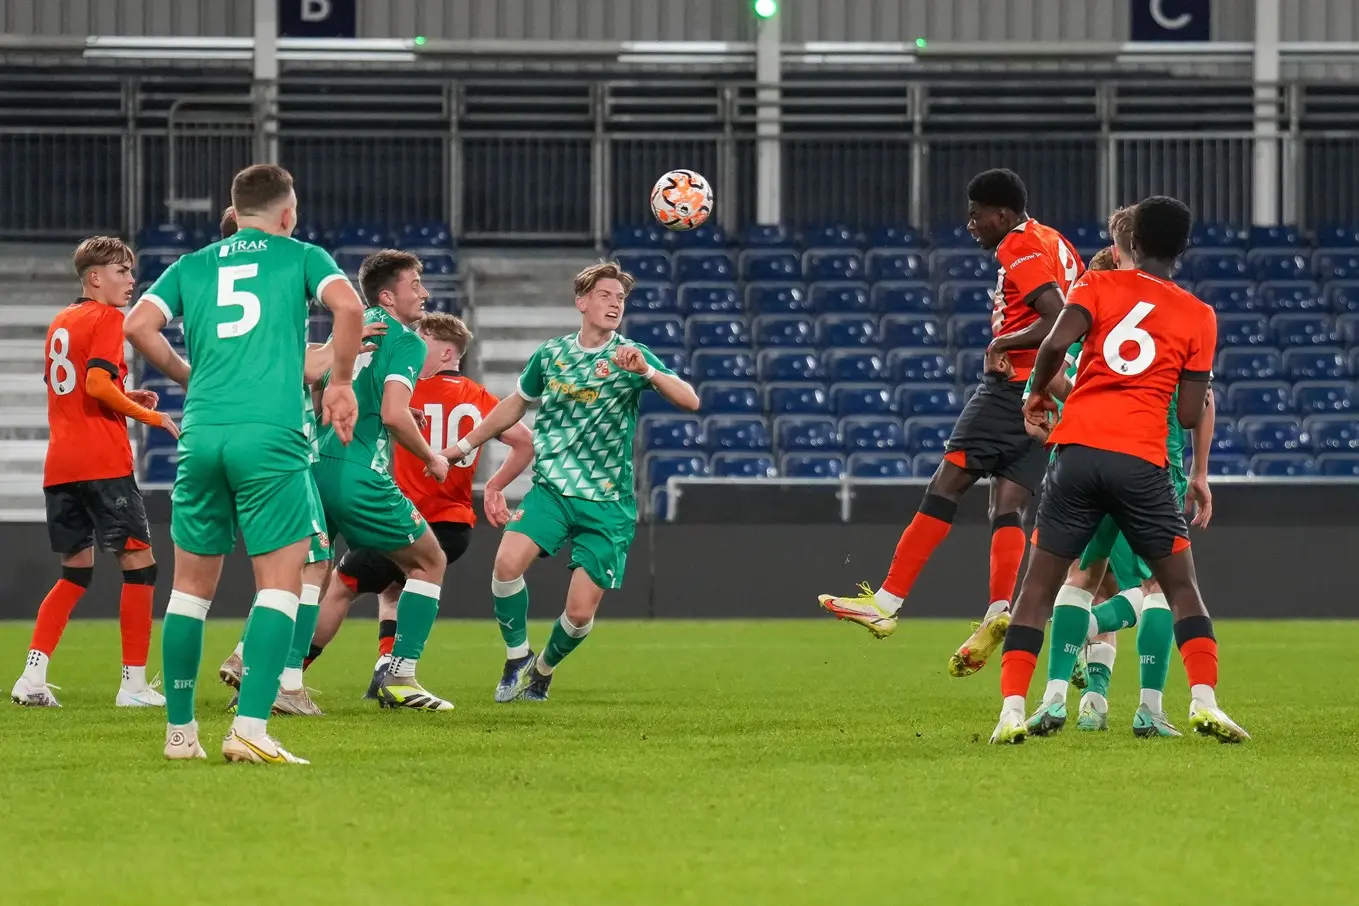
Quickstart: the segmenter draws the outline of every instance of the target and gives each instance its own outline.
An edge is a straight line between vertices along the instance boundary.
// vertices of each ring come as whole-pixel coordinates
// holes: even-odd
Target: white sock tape
[[[511,580],[503,581],[497,579],[493,576],[491,582],[491,588],[493,596],[501,598],[507,597],[516,594],[524,589],[526,585],[524,578],[520,576]]]
[[[166,615],[178,615],[204,621],[210,608],[211,600],[204,599],[175,590],[171,594],[166,611]]]

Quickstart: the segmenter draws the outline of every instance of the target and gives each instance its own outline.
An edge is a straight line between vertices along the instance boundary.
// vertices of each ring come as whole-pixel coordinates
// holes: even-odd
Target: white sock
[[[233,720],[232,729],[236,735],[247,739],[256,740],[267,735],[267,720],[263,719],[238,716]]]
[[[985,615],[984,620],[988,620],[1010,609],[1010,602],[1007,600],[999,600],[991,603],[988,608]]]
[[[285,667],[280,678],[280,689],[288,691],[297,691],[303,688],[303,670],[300,668],[291,668]]]
[[[1099,641],[1089,645],[1086,653],[1087,663],[1101,664],[1112,671],[1116,658],[1116,646],[1104,641]]]
[[[1151,596],[1145,596],[1139,587],[1134,587],[1122,590],[1118,593],[1129,601],[1136,616],[1139,618],[1143,610],[1147,605],[1147,598],[1154,597],[1159,597],[1163,606],[1169,607],[1165,603],[1165,596],[1159,594]]]
[[[554,668],[546,663],[544,659],[541,656],[536,659],[535,668],[541,675],[548,676],[552,674]]]
[[[1103,713],[1107,713],[1108,709],[1108,702],[1104,695],[1097,693],[1088,691],[1082,696],[1081,703],[1082,708],[1088,705],[1098,712]]]
[[[874,593],[875,602],[879,609],[885,613],[891,615],[895,615],[899,610],[904,602],[904,599],[888,592],[881,588]]]
[[[23,675],[33,683],[42,685],[46,683],[47,666],[50,660],[48,655],[33,648],[28,653]]]
[[[1145,597],[1140,597],[1140,590],[1137,590],[1139,593],[1140,608],[1138,608],[1139,616],[1142,611],[1149,609],[1161,609],[1170,610],[1169,605],[1165,595],[1159,592],[1146,595]],[[1122,592],[1125,596],[1129,596],[1129,591]],[[1128,600],[1133,600],[1130,596]]]
[[[401,657],[393,657],[389,663],[388,675],[401,678],[414,678],[416,671],[417,659]]]
[[[1025,714],[1026,704],[1024,696],[1006,696],[1003,701],[1002,708],[1002,714],[1013,712],[1017,712],[1021,717]]]
[[[1190,687],[1191,696],[1192,700],[1203,707],[1214,708],[1218,707],[1216,702],[1215,691],[1213,687],[1207,685],[1199,684]]]
[[[392,659],[391,655],[383,654],[385,655],[380,655],[375,664],[374,669],[375,672],[380,669],[385,665],[389,665]]]
[[[1051,702],[1055,699],[1065,700],[1069,685],[1069,680],[1053,679],[1055,680],[1049,680],[1045,689],[1042,700],[1046,704]]]
[[[239,658],[243,657],[243,640],[236,645],[236,646],[233,652],[234,655]]]
[[[512,660],[518,659],[528,655],[530,651],[529,644],[525,644],[511,647],[507,645],[506,652],[506,660]]]
[[[1146,707],[1150,710],[1156,713],[1161,713],[1163,706],[1163,693],[1158,690],[1143,688],[1140,694],[1140,704]]]
[[[126,691],[135,692],[145,690],[147,686],[145,665],[135,666],[123,665],[122,670],[121,688]]]

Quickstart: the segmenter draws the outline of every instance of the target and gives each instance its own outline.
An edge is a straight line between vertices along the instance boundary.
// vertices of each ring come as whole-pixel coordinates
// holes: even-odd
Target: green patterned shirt
[[[314,464],[319,463],[320,457],[318,423],[313,404],[312,387],[303,385],[303,430],[308,442],[310,463]]]
[[[630,501],[634,498],[633,451],[640,395],[652,387],[649,380],[618,367],[611,360],[614,350],[626,340],[616,333],[603,346],[592,349],[581,348],[576,334],[545,341],[528,361],[518,381],[518,392],[526,401],[541,403],[534,425],[534,480],[565,496],[597,501]],[[658,373],[674,375],[645,345],[626,342],[635,346]]]

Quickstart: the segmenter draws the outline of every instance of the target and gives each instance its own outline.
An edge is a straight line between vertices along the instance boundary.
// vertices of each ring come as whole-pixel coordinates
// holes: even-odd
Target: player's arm
[[[499,440],[510,448],[510,452],[498,470],[488,479],[487,487],[502,491],[521,474],[532,462],[534,454],[532,431],[525,425],[517,421],[499,435]]]
[[[318,299],[331,312],[332,320],[330,378],[324,391],[320,417],[321,424],[333,426],[343,444],[350,442],[357,419],[357,403],[352,386],[354,363],[360,351],[364,306],[356,291],[328,253],[319,248],[309,247],[304,260],[305,277],[310,297]]]
[[[1049,335],[1063,309],[1064,303],[1060,291],[1054,282],[1043,287],[1026,299],[1026,304],[1030,305],[1039,314],[1039,320],[1021,330],[993,339],[990,345],[990,352],[997,354],[1015,350],[1033,349],[1039,347]]]
[[[1051,395],[1054,391],[1054,379],[1058,378],[1065,361],[1065,353],[1072,344],[1082,339],[1090,329],[1092,318],[1088,309],[1078,304],[1068,304],[1061,311],[1047,337],[1040,343],[1031,377],[1034,396]]]
[[[183,387],[187,388],[190,375],[190,364],[179,356],[162,332],[170,318],[168,312],[160,301],[147,295],[142,297],[126,318],[123,325],[123,335],[147,361],[168,378]]]
[[[1216,346],[1217,333],[1216,318],[1211,308],[1200,303],[1201,324],[1198,334],[1191,343],[1188,357],[1180,376],[1177,419],[1184,428],[1195,429],[1203,419],[1212,375],[1212,359]]]
[[[614,352],[613,359],[615,363],[626,370],[639,375],[669,402],[680,409],[693,412],[700,408],[700,400],[692,386],[677,375],[663,363],[646,346],[620,345]]]
[[[114,376],[99,360],[91,360],[86,373],[85,388],[86,393],[106,408],[118,414],[149,426],[162,428],[175,437],[179,437],[179,428],[170,416],[141,406],[127,396]]]
[[[381,410],[381,419],[391,436],[400,444],[426,464],[432,463],[439,453],[432,449],[421,433],[409,404],[413,388],[393,376],[389,376],[384,386]]]
[[[332,370],[334,362],[333,338],[324,344],[308,344],[304,365],[304,381],[309,384],[317,383],[328,371]],[[363,324],[362,337],[365,340],[385,334],[387,330],[387,323],[380,321]],[[360,348],[360,353],[375,352],[378,347],[370,343],[364,343]]]
[[[1207,478],[1209,457],[1215,428],[1215,397],[1210,384],[1202,417],[1194,428],[1192,436],[1193,454],[1193,461],[1191,465],[1191,478]]]
[[[464,458],[491,439],[500,436],[519,423],[527,411],[528,399],[523,393],[523,382],[521,377],[520,391],[509,395],[500,401],[492,411],[470,433],[459,440],[450,449],[449,458]],[[532,450],[530,441],[529,456],[531,460]]]

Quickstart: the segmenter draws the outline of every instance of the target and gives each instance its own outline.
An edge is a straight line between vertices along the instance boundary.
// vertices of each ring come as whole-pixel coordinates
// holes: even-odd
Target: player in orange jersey
[[[1149,564],[1175,616],[1174,632],[1191,690],[1190,726],[1227,743],[1250,738],[1216,703],[1218,661],[1213,626],[1198,589],[1185,519],[1168,470],[1166,416],[1178,391],[1177,418],[1183,428],[1195,428],[1205,411],[1217,334],[1214,310],[1171,281],[1176,260],[1187,247],[1191,222],[1190,210],[1176,199],[1157,195],[1138,204],[1134,213],[1132,247],[1135,269],[1091,272],[1075,286],[1049,337],[1042,344],[1033,371],[1033,391],[1024,405],[1026,422],[1046,425],[1057,408],[1049,393],[1069,346],[1084,339],[1080,364],[1060,419],[1048,438],[1056,450],[1044,483],[1029,562],[1005,640],[1001,676],[1003,705],[992,743],[1019,743],[1026,737],[1025,698],[1044,639],[1044,627],[1070,564],[1080,556],[1106,515],[1112,518],[1134,552]]]
[[[980,670],[1002,641],[1009,622],[1009,609],[1025,547],[1021,515],[1041,482],[1046,464],[1044,445],[1026,432],[1021,412],[1024,389],[1037,349],[1057,319],[1067,291],[1084,270],[1079,256],[1064,236],[1027,216],[1027,189],[1014,172],[996,168],[976,175],[968,185],[968,230],[984,248],[994,250],[1000,266],[993,301],[993,340],[988,349],[983,378],[964,408],[947,443],[946,454],[927,487],[918,512],[900,537],[887,575],[876,593],[865,583],[859,596],[820,596],[822,606],[838,618],[864,625],[875,637],[884,638],[896,629],[898,612],[927,560],[948,534],[962,496],[982,477],[990,478],[988,513],[991,527],[988,609],[973,633],[951,657],[947,668],[952,676],[965,676]]]
[[[482,421],[500,401],[477,382],[461,374],[461,361],[472,338],[465,324],[454,316],[438,313],[425,315],[416,326],[428,349],[422,377],[415,386],[410,405],[421,415],[423,432],[432,449],[446,451]],[[315,635],[306,663],[310,664],[337,633],[353,601],[363,593],[379,593],[379,656],[366,698],[376,698],[376,688],[388,665],[395,636],[397,601],[405,576],[391,560],[375,550],[348,550],[336,568],[337,581],[332,581],[325,592]],[[426,474],[424,463],[400,446],[394,455],[393,470],[396,483],[430,525],[451,565],[466,551],[476,519],[473,503],[472,485],[480,452],[461,459],[446,453],[452,466],[444,482],[436,482]],[[532,434],[526,425],[516,424],[499,438],[510,447],[510,455],[486,484],[483,505],[488,519],[496,528],[506,525],[510,515],[502,492],[533,460]]]
[[[134,291],[134,254],[126,244],[114,237],[97,236],[83,240],[74,253],[74,266],[82,284],[82,296],[56,316],[46,336],[45,376],[50,435],[44,470],[44,488],[49,536],[53,551],[60,556],[62,576],[41,603],[24,671],[11,691],[12,701],[26,706],[60,707],[47,682],[46,668],[75,606],[91,583],[95,546],[118,557],[123,574],[120,610],[123,667],[117,707],[163,707],[165,698],[146,681],[146,664],[152,626],[152,601],[157,571],[142,496],[136,483],[126,419],[130,417],[178,437],[179,429],[170,416],[153,411],[159,399],[153,391],[122,389],[127,375],[123,331],[124,311]]]

